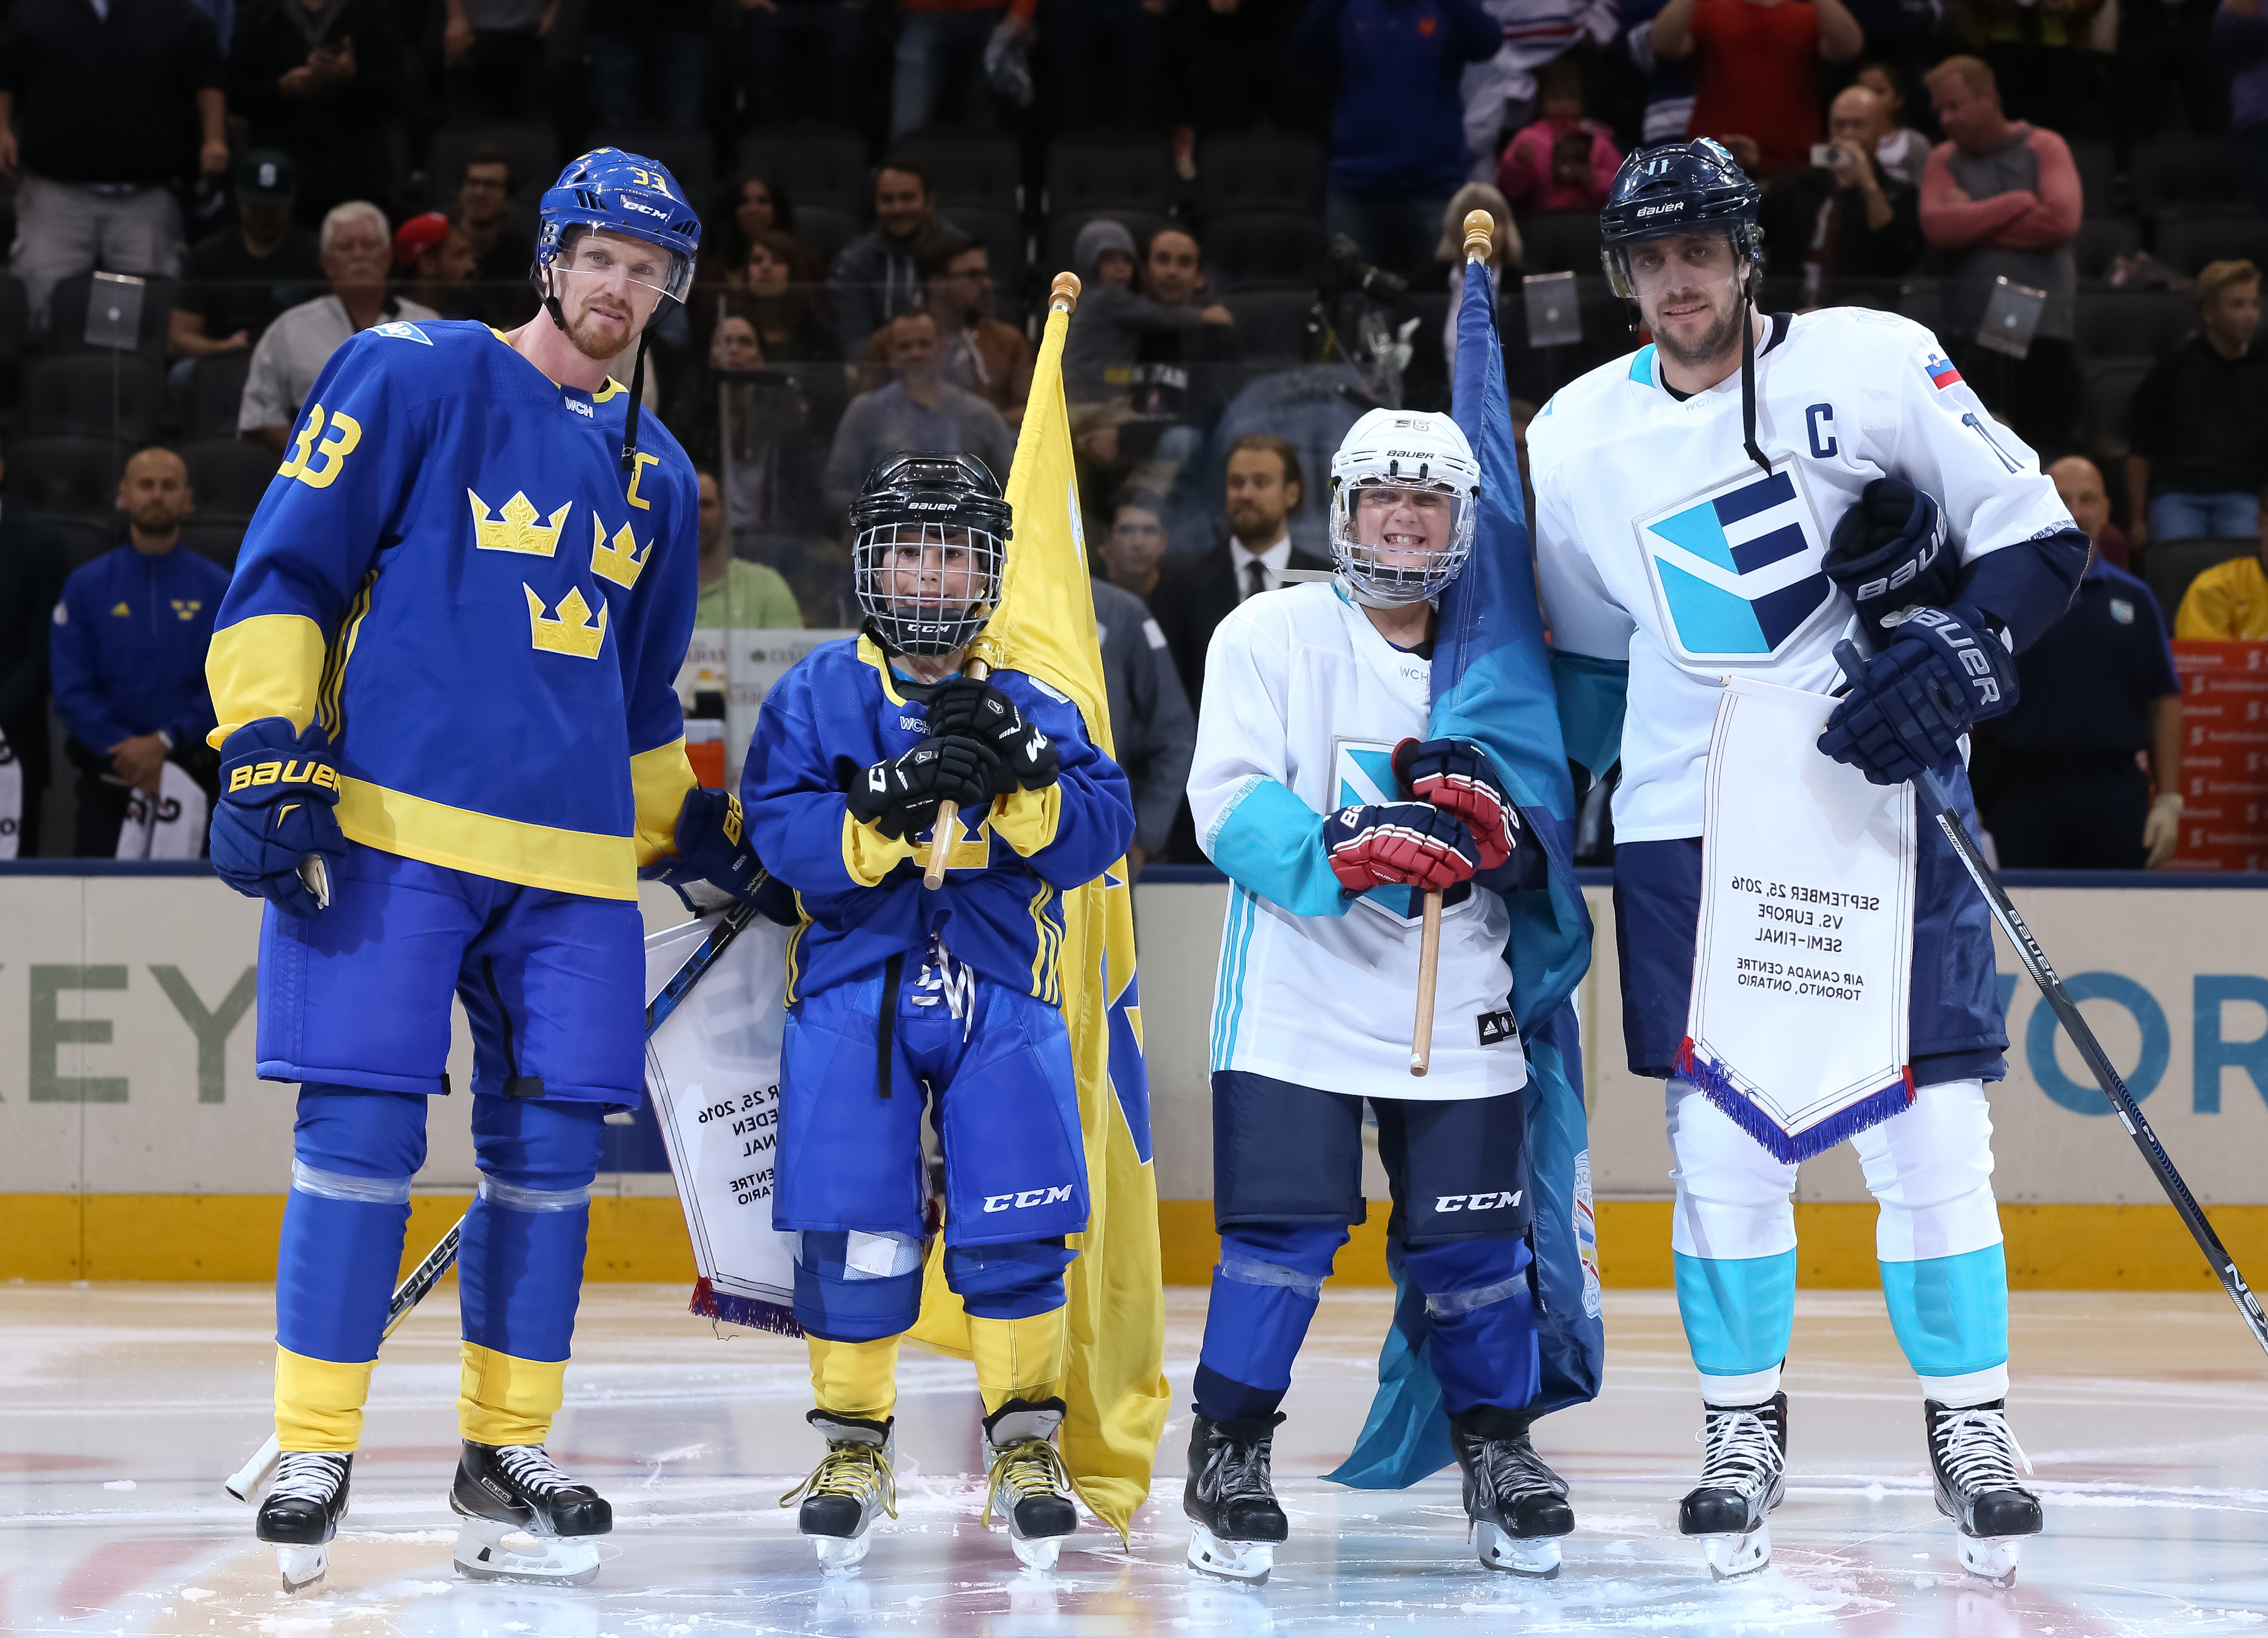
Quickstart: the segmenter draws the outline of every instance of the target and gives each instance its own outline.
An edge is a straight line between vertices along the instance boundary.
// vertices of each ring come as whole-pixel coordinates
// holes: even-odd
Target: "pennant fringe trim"
[[[789,1306],[729,1293],[718,1293],[706,1277],[696,1279],[688,1311],[718,1323],[799,1339],[805,1334]]]
[[[1916,1098],[1911,1066],[1902,1071],[1900,1079],[1849,1105],[1817,1125],[1792,1134],[1758,1107],[1721,1066],[1699,1054],[1690,1035],[1682,1041],[1674,1063],[1677,1074],[1703,1093],[1710,1102],[1779,1162],[1791,1164],[1823,1154],[1853,1136],[1910,1108]]]

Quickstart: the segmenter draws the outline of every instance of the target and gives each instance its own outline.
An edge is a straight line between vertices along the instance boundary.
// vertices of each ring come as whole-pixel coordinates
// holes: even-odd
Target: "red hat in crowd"
[[[443,242],[450,232],[450,225],[446,216],[438,212],[429,212],[409,218],[396,232],[393,240],[393,255],[397,272],[411,272],[421,257]]]

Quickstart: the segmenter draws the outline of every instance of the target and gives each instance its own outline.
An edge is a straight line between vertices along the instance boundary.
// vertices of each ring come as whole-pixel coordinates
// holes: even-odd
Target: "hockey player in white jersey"
[[[1701,882],[1704,772],[1722,677],[1734,671],[1824,694],[1839,686],[1834,645],[1857,630],[1876,653],[1819,746],[1885,786],[1933,768],[1974,827],[1960,744],[1969,725],[2014,703],[2013,656],[2064,611],[2088,548],[2030,450],[1992,420],[1926,329],[1894,314],[1851,308],[1764,315],[1751,302],[1760,261],[1756,187],[1716,143],[1699,140],[1638,151],[1622,166],[1602,218],[1608,273],[1654,337],[1634,355],[1587,373],[1558,392],[1530,427],[1540,574],[1570,754],[1600,775],[1619,758],[1615,860],[1626,1043],[1632,1072],[1665,1079],[1675,1193],[1673,1244],[1680,1308],[1705,1403],[1704,1475],[1679,1514],[1719,1575],[1758,1568],[1770,1556],[1765,1516],[1780,1500],[1789,1428],[1779,1374],[1791,1336],[1795,1281],[1794,1166],[1777,1160],[1675,1072],[1688,1015]],[[2006,1040],[1986,910],[1936,828],[1924,823],[1918,859],[1909,1033],[1913,1103],[1852,1138],[1879,1206],[1878,1258],[1895,1334],[1919,1380],[1938,1508],[1956,1522],[1963,1566],[2003,1582],[2042,1518],[2008,1422],[2006,1280],[1983,1081],[2002,1078]]]
[[[1540,1369],[1528,1271],[1523,1049],[1513,1019],[1503,889],[1542,866],[1484,753],[1463,741],[1426,741],[1434,604],[1470,553],[1480,472],[1465,437],[1447,416],[1373,410],[1351,431],[1332,463],[1330,528],[1336,578],[1247,600],[1212,637],[1189,795],[1203,847],[1233,882],[1216,994],[1211,1054],[1216,1216],[1222,1240],[1199,1365],[1185,1508],[1194,1524],[1191,1565],[1230,1578],[1264,1580],[1288,1526],[1270,1483],[1270,1444],[1291,1369],[1336,1253],[1366,1211],[1361,1184],[1363,1100],[1373,1107],[1409,1277],[1429,1300],[1432,1367],[1441,1384],[1481,1559],[1496,1569],[1556,1575],[1559,1538],[1573,1528],[1565,1483],[1535,1455],[1526,1434]],[[1426,889],[1444,889],[1434,1052],[1426,1079],[1408,1073],[1422,904]]]

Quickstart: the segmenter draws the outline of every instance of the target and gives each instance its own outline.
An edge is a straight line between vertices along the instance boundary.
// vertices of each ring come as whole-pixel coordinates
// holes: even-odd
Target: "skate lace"
[[[336,1455],[320,1452],[285,1452],[282,1456],[268,1497],[328,1502],[335,1491],[344,1465]]]
[[[1272,1501],[1271,1450],[1267,1443],[1222,1439],[1214,1443],[1204,1471],[1200,1479],[1200,1491],[1207,1491],[1225,1502],[1253,1498]]]
[[[554,1493],[575,1487],[575,1481],[549,1457],[544,1447],[540,1445],[498,1446],[495,1456],[507,1479],[519,1489],[541,1493]]]
[[[845,1441],[833,1443],[808,1478],[780,1499],[779,1507],[787,1508],[806,1494],[850,1496],[864,1505],[877,1505],[890,1518],[896,1519],[895,1475],[889,1458],[883,1447],[865,1442]]]
[[[2032,1465],[2021,1449],[2001,1410],[1977,1408],[1952,1412],[1938,1423],[1934,1435],[1940,1450],[1943,1467],[1957,1489],[1971,1495],[1986,1490],[2021,1487],[2014,1464],[2021,1461],[2025,1474],[2032,1472]]]
[[[1753,1496],[1764,1488],[1781,1469],[1782,1457],[1771,1428],[1753,1410],[1712,1411],[1696,1441],[1705,1442],[1704,1487],[1731,1488],[1745,1498]]]
[[[1567,1482],[1547,1465],[1526,1441],[1491,1439],[1486,1442],[1478,1471],[1498,1502],[1513,1502],[1535,1495],[1548,1494],[1564,1498],[1568,1494]]]
[[[988,1487],[982,1524],[989,1529],[994,1508],[1004,1490],[1009,1493],[1008,1509],[1032,1496],[1071,1494],[1071,1483],[1060,1456],[1053,1444],[1044,1439],[1028,1438],[998,1449],[988,1475]]]

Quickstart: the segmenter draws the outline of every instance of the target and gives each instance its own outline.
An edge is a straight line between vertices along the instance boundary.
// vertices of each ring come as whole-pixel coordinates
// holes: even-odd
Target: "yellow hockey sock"
[[[1067,1332],[1067,1305],[1040,1315],[1017,1319],[998,1319],[968,1317],[979,1390],[988,1415],[1014,1398],[1035,1401],[1061,1397]]]
[[[811,1376],[817,1407],[836,1415],[862,1420],[885,1421],[893,1414],[896,1395],[895,1375],[901,1339],[897,1335],[864,1342],[832,1341],[807,1335]]]
[[[352,1452],[357,1449],[371,1376],[376,1362],[333,1362],[301,1355],[277,1346],[274,1395],[276,1427],[280,1446],[285,1451]]]
[[[552,1420],[563,1402],[565,1361],[526,1361],[465,1340],[460,1346],[460,1395],[457,1404],[462,1438],[490,1446],[544,1443]]]

